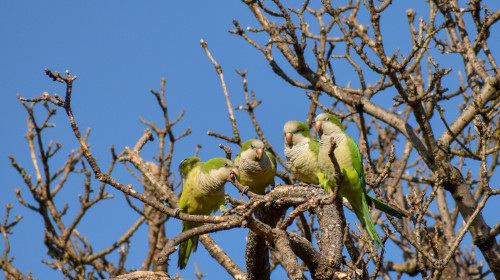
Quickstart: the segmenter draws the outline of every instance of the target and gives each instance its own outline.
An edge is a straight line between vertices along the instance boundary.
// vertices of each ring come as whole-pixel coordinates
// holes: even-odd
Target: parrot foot
[[[299,186],[308,186],[311,185],[303,182],[299,182],[294,185]]]
[[[177,208],[173,211],[176,211],[174,213],[174,217],[179,217],[179,215],[182,211],[182,209],[181,208]]]
[[[242,194],[246,195],[250,189],[248,186],[244,186],[243,191],[242,189]]]

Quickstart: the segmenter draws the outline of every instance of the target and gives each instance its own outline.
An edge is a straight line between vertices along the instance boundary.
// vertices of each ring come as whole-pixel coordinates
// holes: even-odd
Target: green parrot
[[[287,162],[287,167],[296,178],[305,183],[318,185],[319,183],[318,175],[320,174],[320,170],[318,164],[319,142],[311,137],[309,129],[305,123],[297,121],[288,121],[284,126],[283,131],[283,135],[285,142],[285,151],[284,151]]]
[[[241,184],[248,187],[253,193],[262,195],[265,193],[266,187],[270,185],[274,187],[274,179],[276,172],[276,160],[272,153],[264,150],[264,145],[261,140],[254,139],[250,139],[243,144],[240,151],[236,156],[234,160],[235,165],[237,165],[240,172],[238,179]],[[246,246],[245,255],[247,269],[258,269],[260,272],[255,279],[269,279],[269,253],[265,238],[256,234],[255,232],[249,231],[247,237],[248,244],[252,244],[252,246]],[[265,217],[263,208],[264,204],[259,206],[254,213],[255,217],[265,222],[270,222],[271,217]]]
[[[179,166],[179,172],[182,179],[183,189],[179,204],[179,208],[184,212],[188,214],[199,215],[210,215],[223,207],[225,202],[225,183],[230,176],[238,176],[239,172],[232,161],[224,158],[213,158],[206,162],[202,162],[198,157],[194,156],[183,160]],[[196,251],[198,242],[198,236],[194,236],[180,244],[178,266],[181,270],[186,267],[189,257],[192,251]],[[199,226],[203,223],[182,221],[182,231],[186,231]]]
[[[267,186],[274,186],[274,179],[276,172],[276,160],[272,153],[264,150],[264,145],[262,141],[255,139],[250,139],[243,144],[240,153],[238,153],[234,160],[235,165],[238,166],[240,173],[238,179],[241,184],[249,187],[250,191],[257,194],[263,195]]]
[[[351,205],[356,215],[376,246],[380,248],[384,247],[376,230],[369,211],[368,205],[372,205],[388,214],[400,218],[407,215],[399,210],[393,208],[371,196],[367,195],[365,188],[365,176],[363,168],[362,157],[356,143],[345,131],[340,121],[333,115],[326,113],[321,113],[315,119],[316,128],[320,136],[319,146],[318,164],[321,171],[320,178],[320,182],[327,193],[331,193],[335,187],[340,186],[339,194],[347,199]],[[331,136],[335,140],[337,147],[334,152],[335,157],[343,174],[343,178],[340,184],[336,183],[334,166],[328,154],[331,146]]]

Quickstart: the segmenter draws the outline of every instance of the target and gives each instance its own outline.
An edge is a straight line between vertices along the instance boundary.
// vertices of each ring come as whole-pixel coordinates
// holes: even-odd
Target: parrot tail
[[[361,205],[354,205],[350,201],[351,205],[355,208],[355,213],[360,221],[362,225],[366,230],[373,242],[377,247],[377,248],[381,248],[384,249],[384,245],[382,243],[373,223],[368,206],[365,195],[363,193],[362,198]]]
[[[191,252],[195,252],[197,250],[198,240],[198,235],[196,235],[182,242],[181,241],[179,252],[178,250],[179,255],[178,260],[178,267],[183,270],[186,266],[188,262]],[[183,232],[200,225],[202,224],[196,223],[183,221],[182,224],[182,228]]]
[[[370,195],[368,195],[368,200],[371,200],[375,207],[376,208],[392,216],[396,217],[400,219],[404,217],[408,217],[405,213],[398,209],[392,207],[381,201]]]

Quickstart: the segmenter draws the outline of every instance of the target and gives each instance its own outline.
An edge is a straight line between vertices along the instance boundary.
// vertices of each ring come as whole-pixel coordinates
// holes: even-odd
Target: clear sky
[[[290,119],[304,120],[310,105],[303,91],[292,87],[274,74],[261,54],[238,36],[227,33],[233,27],[232,20],[237,19],[243,28],[247,26],[258,27],[246,5],[238,1],[221,0],[215,1],[176,1],[0,1],[0,97],[0,129],[3,133],[0,148],[1,191],[0,202],[14,204],[12,214],[24,216],[11,237],[11,256],[15,256],[14,264],[26,275],[29,269],[38,279],[55,279],[60,275],[41,263],[47,251],[43,243],[43,225],[39,216],[20,205],[13,190],[20,188],[25,197],[29,197],[28,190],[6,156],[11,153],[27,171],[33,171],[24,136],[27,130],[26,113],[16,96],[29,97],[40,96],[44,91],[64,95],[64,86],[49,79],[44,72],[45,68],[62,72],[69,70],[72,75],[77,75],[73,93],[73,107],[78,124],[83,131],[90,126],[92,130],[89,140],[102,168],[107,170],[110,160],[110,148],[113,144],[118,154],[127,146],[133,146],[145,128],[138,118],[161,123],[161,112],[149,90],[159,90],[162,76],[166,79],[167,102],[172,120],[185,108],[186,114],[173,131],[178,135],[190,126],[194,133],[178,142],[173,163],[174,169],[183,158],[193,155],[197,143],[203,146],[199,155],[203,160],[224,155],[217,145],[224,142],[207,135],[207,129],[232,136],[224,98],[218,77],[200,45],[200,39],[207,41],[210,50],[223,69],[233,106],[244,104],[241,80],[234,70],[248,70],[248,85],[263,102],[256,112],[265,134],[278,152],[283,150],[281,134],[283,124]],[[136,221],[134,214],[123,215],[125,204],[120,193],[108,186],[107,191],[117,196],[117,202],[103,202],[83,220],[80,230],[98,250],[106,247]],[[53,160],[56,170],[63,163],[70,151],[78,147],[64,112],[60,110],[53,120],[56,126],[45,133],[45,143],[53,140],[62,143],[62,149]],[[244,244],[247,230],[236,229],[212,235],[238,264],[244,269]],[[219,279],[228,277],[227,273],[209,258],[201,245],[181,277],[194,278],[193,262],[198,262],[201,272],[208,274],[208,279]],[[139,268],[147,250],[145,226],[134,236],[127,267]],[[72,216],[78,208],[77,194],[82,191],[82,178],[74,178],[58,198],[61,207],[66,200],[74,204],[67,215]],[[256,136],[246,112],[236,111],[236,118],[244,140]],[[388,19],[395,33],[408,34],[405,9],[399,9],[399,13]],[[113,175],[124,183],[140,187],[122,166]],[[148,161],[157,150],[158,141],[146,145],[143,155]],[[357,78],[354,72],[339,74],[338,81],[346,83]],[[174,237],[180,230],[180,223],[169,223],[168,237]],[[170,272],[173,277],[178,270],[172,264]],[[228,192],[237,196],[232,186],[227,185]],[[5,208],[0,208],[0,219],[4,218]],[[273,278],[283,275],[283,271],[273,274]],[[176,252],[171,263],[176,264]]]

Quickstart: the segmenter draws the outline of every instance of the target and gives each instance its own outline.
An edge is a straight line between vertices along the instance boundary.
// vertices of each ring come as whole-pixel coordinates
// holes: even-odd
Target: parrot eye
[[[223,165],[226,167],[228,167],[228,164],[226,163]]]
[[[251,149],[254,149],[255,148],[252,144],[251,147]]]

